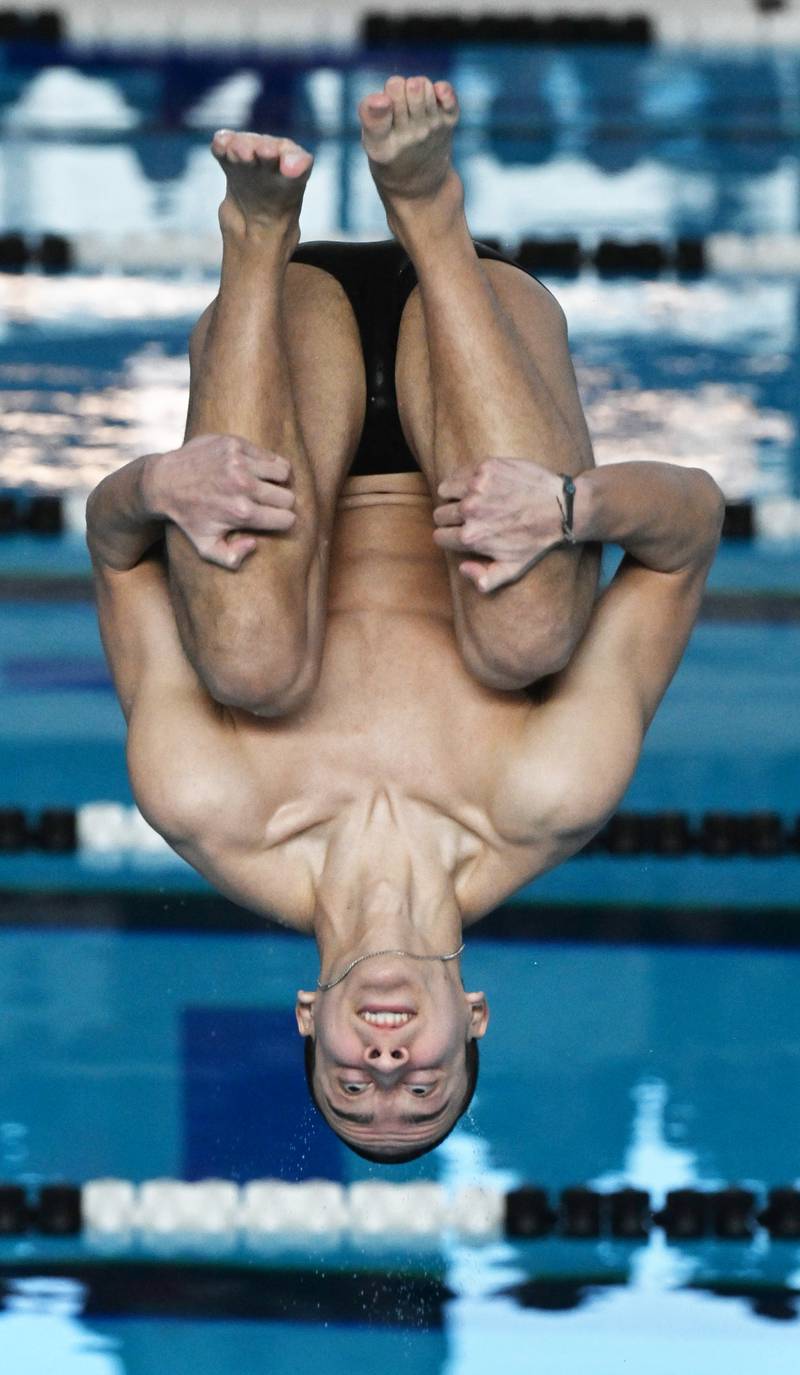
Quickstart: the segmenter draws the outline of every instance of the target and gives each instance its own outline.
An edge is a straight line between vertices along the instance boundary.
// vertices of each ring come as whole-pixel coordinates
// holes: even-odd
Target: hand
[[[262,449],[246,440],[231,436],[205,435],[194,438],[173,452],[155,456],[148,463],[146,500],[156,513],[174,522],[184,533],[202,559],[232,570],[238,569],[245,558],[257,547],[255,536],[241,531],[275,532],[289,530],[295,521],[294,494],[286,485],[292,469],[287,459]]]
[[[440,548],[459,553],[467,551],[486,556],[490,561],[486,564],[470,558],[459,564],[459,570],[483,592],[489,592],[517,580],[549,552],[564,543],[559,503],[562,499],[563,478],[529,459],[493,458],[484,461],[470,473],[452,475],[438,485],[438,494],[447,500],[434,509],[434,541]]]

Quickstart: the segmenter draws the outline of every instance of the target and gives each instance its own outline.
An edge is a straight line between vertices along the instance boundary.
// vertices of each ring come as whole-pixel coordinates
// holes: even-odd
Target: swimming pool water
[[[111,1282],[124,1250],[93,1280],[87,1266],[103,1258],[86,1242],[0,1241],[0,1272],[39,1276],[10,1294],[0,1321],[0,1354],[26,1375],[50,1352],[60,1371],[149,1373],[168,1349],[172,1369],[235,1369],[290,1371],[298,1351],[338,1372],[362,1352],[406,1368],[467,1374],[493,1351],[510,1371],[528,1370],[532,1353],[560,1375],[590,1369],[604,1374],[649,1352],[647,1371],[723,1369],[702,1363],[711,1341],[718,1362],[738,1351],[736,1370],[789,1372],[797,1334],[791,1316],[800,1273],[797,1243],[669,1243],[656,1231],[647,1243],[543,1241],[396,1248],[354,1243],[329,1251],[310,1243],[264,1255],[188,1251],[196,1299],[175,1300],[191,1283],[131,1280],[124,1312],[113,1313],[125,1284]],[[392,1172],[392,1178],[431,1178],[453,1188],[479,1180],[501,1188],[537,1181],[552,1191],[580,1181],[608,1191],[627,1183],[648,1189],[656,1204],[675,1187],[769,1186],[796,1178],[800,1050],[796,1004],[797,950],[726,950],[468,941],[464,981],[487,992],[493,1021],[483,1044],[480,1085],[467,1118],[437,1153]],[[313,946],[297,936],[189,934],[0,930],[0,1031],[4,1069],[0,1174],[34,1185],[57,1178],[202,1176],[358,1179],[382,1175],[334,1140],[307,1103],[291,1006],[294,990],[315,976]],[[296,1321],[265,1316],[278,1299]],[[255,1309],[244,1324],[232,1318],[248,1297]],[[359,1284],[335,1293],[348,1274],[361,1273]]]
[[[795,1373],[800,1247],[788,1242],[669,1244],[657,1230],[646,1243],[498,1240],[478,1249],[444,1238],[438,1247],[181,1256],[185,1270],[135,1273],[81,1241],[0,1240],[0,1368],[16,1375],[111,1375],[283,1371],[324,1362],[331,1374],[380,1364],[446,1375],[547,1371],[547,1375]],[[2,227],[72,235],[84,270],[62,277],[0,275],[0,486],[81,492],[126,459],[180,442],[188,388],[187,330],[212,296],[219,175],[206,146],[218,124],[290,131],[317,153],[302,220],[304,238],[386,233],[352,120],[356,102],[391,69],[377,55],[259,60],[87,59],[38,69],[11,59],[0,65]],[[0,862],[18,906],[0,904],[0,1176],[30,1184],[107,1175],[357,1180],[382,1174],[346,1151],[315,1118],[306,1096],[290,999],[316,973],[312,943],[286,933],[158,930],[159,919],[202,900],[206,887],[184,868],[81,871],[78,859],[25,855]],[[797,949],[791,923],[759,931],[760,947],[669,945],[670,923],[648,929],[650,944],[468,939],[464,979],[487,992],[493,1012],[474,1107],[439,1152],[391,1176],[495,1185],[640,1184],[659,1202],[667,1188],[739,1183],[759,1190],[797,1180],[800,1026],[796,1013]],[[465,113],[457,147],[473,231],[515,244],[527,234],[638,238],[799,232],[800,54],[455,50],[418,57],[457,84]],[[590,271],[551,284],[567,312],[576,371],[599,461],[656,457],[709,468],[730,499],[800,496],[797,276],[606,281]],[[626,802],[636,808],[797,808],[797,621],[700,624],[653,728]],[[0,802],[29,807],[127,797],[121,716],[109,688],[90,606],[3,603],[0,660]],[[580,859],[543,879],[536,892],[556,906],[608,891],[638,902],[716,900],[728,936],[736,903],[798,905],[796,864],[694,859],[669,863]],[[146,930],[115,931],[116,901],[84,911],[101,929],[58,929],[65,907],[41,889],[110,889],[134,883],[151,893]],[[710,586],[797,589],[796,546],[755,542],[745,560],[723,548]],[[14,536],[0,544],[2,573],[86,571],[86,552],[77,536],[50,544]],[[184,270],[165,274],[146,268],[147,245],[187,244]]]
[[[708,52],[669,49],[436,47],[403,52],[233,55],[112,57],[92,54],[42,66],[12,57],[0,71],[0,89],[6,166],[17,174],[6,178],[4,219],[16,229],[119,235],[159,230],[197,234],[213,232],[220,176],[206,150],[209,136],[218,126],[288,133],[314,150],[318,162],[305,199],[305,237],[322,237],[333,228],[368,236],[385,233],[385,221],[358,142],[357,102],[395,70],[426,71],[455,82],[464,112],[457,151],[478,233],[629,233],[641,237],[798,230],[794,151],[800,126],[800,57],[796,51]]]
[[[567,315],[577,377],[598,463],[647,458],[706,467],[731,499],[800,496],[800,450],[798,443],[797,281],[708,280],[695,283],[659,282],[627,284],[602,281],[591,275],[576,282],[550,281]],[[191,325],[213,296],[214,282],[126,278],[13,279],[0,277],[0,436],[0,484],[53,490],[88,489],[107,472],[137,454],[176,446],[181,441],[188,393],[187,341]]]

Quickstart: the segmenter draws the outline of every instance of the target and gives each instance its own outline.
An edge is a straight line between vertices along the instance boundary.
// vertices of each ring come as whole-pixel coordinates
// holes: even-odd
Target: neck
[[[317,884],[314,923],[322,981],[334,979],[357,956],[385,949],[402,950],[412,954],[437,955],[454,952],[461,943],[461,916],[455,895],[453,880],[429,834],[409,833],[406,816],[397,814],[389,796],[383,793],[346,818],[329,843],[325,864]]]

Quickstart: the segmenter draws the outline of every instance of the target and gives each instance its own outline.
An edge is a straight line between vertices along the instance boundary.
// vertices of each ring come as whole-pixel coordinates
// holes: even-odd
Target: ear
[[[489,1020],[489,1012],[488,1003],[483,992],[464,993],[470,1010],[469,1034],[471,1038],[480,1039],[485,1035]]]
[[[317,994],[313,991],[298,990],[295,1008],[295,1014],[299,1033],[302,1037],[313,1035],[314,1029],[314,1007]]]

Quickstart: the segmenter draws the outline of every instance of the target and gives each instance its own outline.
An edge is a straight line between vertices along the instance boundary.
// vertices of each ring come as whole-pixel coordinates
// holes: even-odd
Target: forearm
[[[599,541],[619,544],[644,565],[658,571],[671,572],[683,567],[696,558],[712,553],[718,543],[724,512],[724,498],[716,483],[706,471],[655,461],[636,461],[603,466],[582,472],[576,479],[573,528],[578,541]]]
[[[150,455],[132,461],[102,480],[89,496],[86,509],[87,541],[92,557],[112,568],[123,571],[134,567],[149,549],[162,538],[165,517],[157,511],[153,480],[160,455]]]

